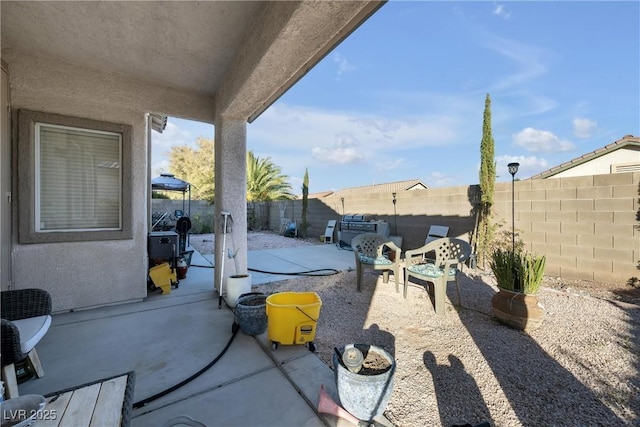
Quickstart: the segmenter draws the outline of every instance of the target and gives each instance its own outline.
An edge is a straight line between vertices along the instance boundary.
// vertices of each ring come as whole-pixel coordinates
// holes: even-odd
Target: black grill
[[[388,236],[389,232],[388,222],[382,221],[372,221],[367,215],[344,215],[339,224],[339,243],[341,247],[350,247],[352,239],[359,234],[366,233],[379,233]]]
[[[341,224],[341,230],[345,231],[347,230],[365,232],[376,232],[376,223],[364,222],[346,222]]]

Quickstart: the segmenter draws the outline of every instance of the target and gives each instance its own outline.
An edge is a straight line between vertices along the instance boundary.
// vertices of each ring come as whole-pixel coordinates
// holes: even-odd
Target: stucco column
[[[247,222],[246,199],[246,118],[242,119],[222,117],[218,117],[215,122],[215,196],[214,200],[215,208],[215,259],[214,280],[215,289],[219,291],[221,280],[225,277],[237,274],[247,274]],[[229,227],[225,239],[224,228],[224,217],[221,212],[228,212],[232,215],[228,218]],[[227,256],[230,249],[235,255],[235,261]],[[223,290],[226,294],[226,282]],[[224,273],[221,267],[224,262]]]

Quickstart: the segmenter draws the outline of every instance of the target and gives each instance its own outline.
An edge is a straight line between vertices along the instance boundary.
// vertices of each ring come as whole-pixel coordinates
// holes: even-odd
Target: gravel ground
[[[392,278],[386,285],[376,273],[366,273],[362,292],[356,292],[355,272],[342,272],[333,276],[297,278],[259,286],[258,290],[267,294],[285,291],[313,291],[319,294],[323,303],[315,337],[318,357],[330,366],[333,347],[355,342],[379,345],[394,355],[397,364],[392,397],[386,409],[385,416],[397,426],[476,424],[487,421],[493,426],[611,426],[640,425],[640,308],[637,290],[612,285],[547,278],[539,297],[547,312],[543,325],[529,335],[501,325],[491,316],[491,298],[497,290],[493,276],[480,270],[466,270],[460,278],[462,307],[453,306],[448,297],[445,315],[436,316],[429,297],[422,287],[411,286],[406,300],[397,292]],[[273,233],[259,232],[248,235],[249,250],[315,244],[319,242],[283,237]],[[190,244],[206,253],[213,236],[192,236]],[[452,282],[446,295],[456,300],[455,286]]]

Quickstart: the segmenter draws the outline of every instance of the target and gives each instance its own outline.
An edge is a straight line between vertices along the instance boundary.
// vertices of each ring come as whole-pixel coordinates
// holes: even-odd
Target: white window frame
[[[131,197],[132,191],[131,185],[132,167],[131,157],[132,153],[132,127],[127,125],[26,110],[19,110],[17,114],[18,118],[17,136],[16,140],[18,157],[18,240],[20,244],[62,242],[132,239],[131,209],[132,205]],[[117,134],[119,138],[119,171],[120,187],[118,193],[120,206],[118,227],[91,228],[45,229],[40,225],[40,130],[42,126],[111,135]]]

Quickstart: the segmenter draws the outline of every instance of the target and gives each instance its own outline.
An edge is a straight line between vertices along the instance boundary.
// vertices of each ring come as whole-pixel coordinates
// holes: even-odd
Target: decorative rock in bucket
[[[351,344],[337,351],[345,357],[351,358],[353,353],[350,349],[354,347],[362,353],[363,358],[361,368],[356,372],[352,372],[339,360],[336,353],[333,357],[334,370],[339,398],[343,408],[359,419],[366,421],[372,420],[376,417],[383,414],[391,397],[396,363],[392,356],[382,348],[373,345],[359,344]],[[354,369],[353,365],[349,364],[348,366]],[[359,359],[356,355],[353,359]]]
[[[234,310],[237,322],[244,334],[249,335],[259,335],[265,332],[267,328],[266,301],[267,296],[262,293],[249,293],[239,296]]]

